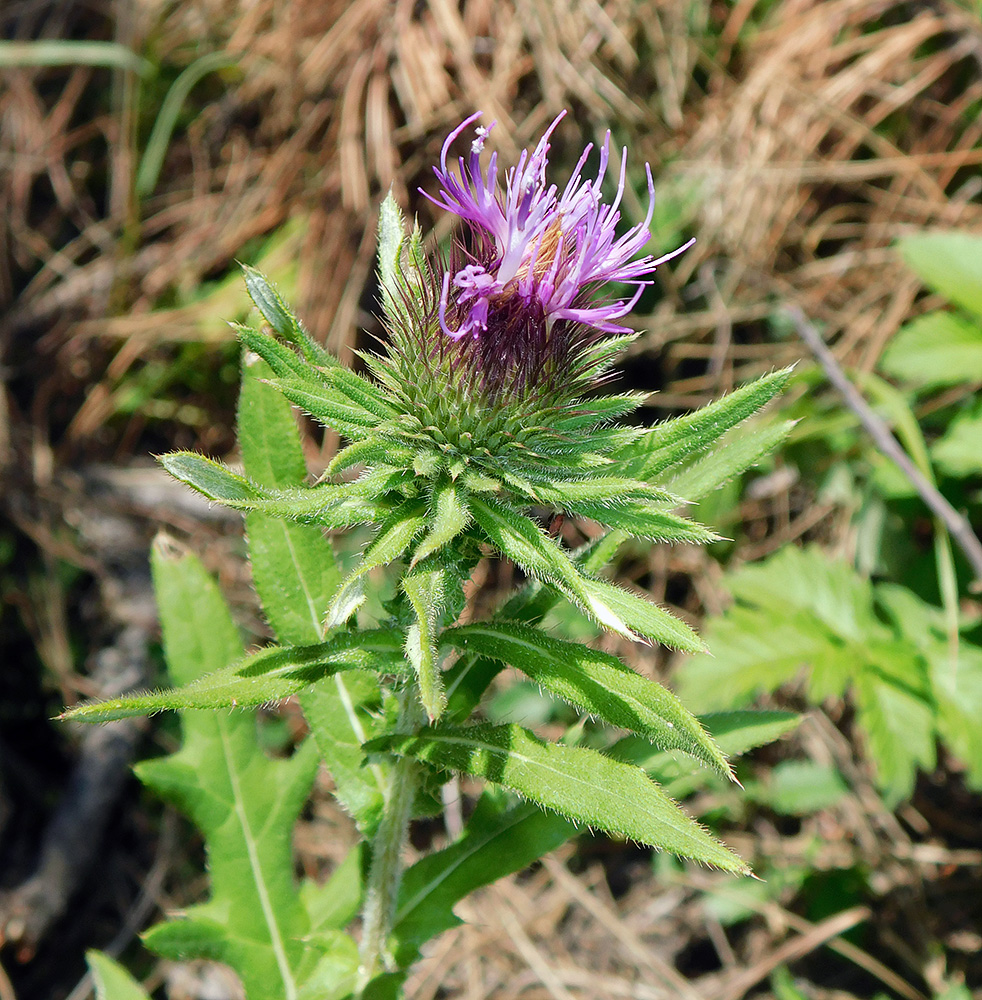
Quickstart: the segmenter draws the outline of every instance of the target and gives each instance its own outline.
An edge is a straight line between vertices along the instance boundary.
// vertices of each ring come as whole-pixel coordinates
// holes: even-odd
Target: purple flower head
[[[662,257],[636,256],[649,242],[655,194],[650,168],[646,164],[649,204],[645,220],[617,238],[615,231],[624,190],[627,150],[622,151],[617,193],[611,205],[604,204],[600,190],[609,162],[610,132],[603,143],[596,181],[580,176],[593,145],[587,144],[563,192],[546,180],[550,137],[566,111],[555,118],[532,152],[523,151],[516,166],[504,174],[504,190],[499,186],[497,154],[492,152],[484,172],[480,161],[491,126],[477,128],[468,158],[459,157],[457,172],[448,165],[449,147],[481,114],[471,115],[449,135],[444,144],[439,167],[433,168],[442,188],[432,202],[466,221],[474,239],[444,276],[438,315],[443,332],[456,340],[468,336],[481,340],[480,352],[502,352],[517,361],[536,340],[540,348],[551,342],[556,326],[585,326],[604,333],[630,332],[616,321],[631,311],[656,267],[687,249],[691,242]],[[629,299],[593,298],[609,281],[637,286]]]

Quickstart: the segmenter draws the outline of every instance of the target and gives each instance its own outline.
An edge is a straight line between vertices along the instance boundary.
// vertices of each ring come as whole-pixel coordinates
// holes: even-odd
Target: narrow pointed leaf
[[[286,398],[326,425],[352,440],[357,440],[367,436],[378,424],[380,418],[371,411],[353,403],[339,391],[326,385],[316,385],[296,378],[279,377],[269,380]]]
[[[473,497],[468,501],[475,520],[498,550],[528,573],[557,587],[605,627],[631,638],[636,637],[621,616],[603,602],[596,599],[587,585],[590,581],[582,577],[567,555],[528,518],[492,500]]]
[[[190,486],[208,498],[229,505],[247,504],[263,499],[263,492],[243,476],[236,474],[220,463],[194,452],[178,451],[160,457],[161,464],[173,477]]]
[[[705,652],[707,647],[691,628],[682,621],[647,599],[629,592],[609,582],[583,577],[581,587],[588,594],[594,609],[603,609],[604,614],[611,615],[624,622],[629,629],[647,639],[661,643],[672,648],[688,652]],[[595,610],[598,620],[602,620],[600,611]]]
[[[414,501],[407,501],[391,514],[365,552],[358,566],[345,580],[331,605],[327,620],[330,628],[342,623],[362,604],[361,589],[364,578],[372,569],[389,563],[401,557],[406,551],[425,523],[425,518],[418,503]]]
[[[419,563],[442,548],[466,528],[470,520],[470,512],[461,498],[459,488],[450,481],[441,481],[434,490],[432,508],[434,512],[427,532],[414,552],[412,559],[412,565]]]
[[[378,387],[346,367],[338,366],[326,372],[326,382],[335,388],[355,406],[372,414],[382,421],[396,415],[396,410],[386,402],[383,394]]]
[[[440,639],[459,650],[499,659],[522,671],[534,681],[583,711],[599,717],[610,724],[633,730],[665,750],[679,750],[698,759],[729,778],[732,772],[724,756],[696,719],[668,689],[630,669],[614,656],[579,644],[558,640],[531,626],[507,622],[483,622],[445,630]]]
[[[609,527],[623,530],[638,538],[667,543],[704,544],[718,540],[720,536],[703,525],[673,513],[644,504],[627,502],[617,504],[597,505],[586,503],[571,503],[569,509],[581,516],[587,517]]]
[[[309,362],[324,367],[338,366],[339,362],[310,336],[283,300],[266,276],[256,269],[247,265],[242,265],[247,290],[256,307],[276,333],[284,339],[300,348]]]
[[[382,672],[402,672],[405,668],[399,634],[388,630],[341,633],[325,642],[308,646],[269,647],[195,680],[183,687],[85,704],[69,710],[63,717],[74,721],[101,722],[138,715],[149,715],[166,710],[212,709],[253,706],[276,702],[306,689],[315,683],[344,670],[368,668]]]
[[[686,416],[669,420],[651,429],[649,433],[625,450],[621,456],[623,473],[645,479],[652,479],[666,469],[692,457],[697,453],[709,447],[727,431],[752,415],[783,389],[790,377],[791,368],[769,374]]]
[[[438,620],[444,603],[444,568],[425,564],[416,567],[404,576],[401,585],[408,598],[416,616],[416,622],[410,627],[406,642],[406,653],[416,672],[421,702],[431,723],[440,719],[446,705],[446,695],[442,683],[437,645]]]
[[[699,501],[730,480],[744,472],[778,447],[785,439],[795,425],[795,421],[782,421],[763,427],[749,425],[735,429],[726,436],[721,447],[704,456],[691,465],[672,475],[667,483],[674,492],[690,501]]]
[[[266,362],[276,377],[292,379],[315,388],[323,385],[318,372],[305,363],[296,352],[267,333],[242,324],[232,323],[231,326],[240,342],[245,349],[256,354]]]
[[[733,872],[748,873],[747,865],[680,809],[640,768],[616,761],[587,748],[546,743],[519,726],[481,725],[467,727],[426,729],[414,735],[388,735],[365,746],[368,751],[389,751],[423,760],[436,766],[481,777],[503,785],[570,819]]]

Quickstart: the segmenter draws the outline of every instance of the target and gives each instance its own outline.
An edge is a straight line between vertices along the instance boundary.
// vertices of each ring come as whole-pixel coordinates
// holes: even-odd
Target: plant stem
[[[419,764],[411,758],[403,757],[394,762],[381,820],[372,845],[372,855],[363,910],[363,929],[360,953],[361,958],[357,996],[361,996],[367,984],[381,972],[391,970],[393,963],[386,943],[393,926],[403,866],[402,860],[419,779]],[[414,731],[422,722],[416,685],[410,685],[403,691],[399,728],[403,731]]]

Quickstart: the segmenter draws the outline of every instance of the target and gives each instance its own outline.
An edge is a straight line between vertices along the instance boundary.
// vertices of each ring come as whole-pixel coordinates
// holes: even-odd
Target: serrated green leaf
[[[726,776],[732,778],[732,772],[725,758],[707,733],[674,695],[661,685],[638,674],[613,656],[580,644],[558,640],[531,626],[506,622],[483,622],[445,630],[440,640],[464,652],[476,653],[501,660],[522,671],[534,681],[583,711],[597,716],[609,723],[639,733],[663,749],[684,751]]]
[[[204,834],[211,878],[211,900],[188,909],[182,918],[156,926],[145,936],[148,946],[172,958],[206,957],[227,963],[237,970],[249,995],[277,1000],[295,1000],[299,987],[297,972],[305,958],[308,920],[294,885],[291,843],[294,821],[308,794],[318,763],[313,743],[308,741],[288,760],[270,761],[258,746],[251,714],[224,715],[210,712],[183,715],[183,748],[169,757],[140,763],[136,769],[140,779],[187,812]],[[153,566],[168,664],[173,681],[185,685],[241,656],[238,633],[217,589],[197,559],[189,555],[177,559],[158,547],[154,554]]]
[[[688,415],[663,422],[651,429],[649,433],[622,451],[618,457],[623,474],[647,480],[651,480],[683,461],[691,460],[718,441],[726,431],[742,422],[756,412],[784,388],[791,374],[790,368],[767,375]]]
[[[459,488],[453,483],[447,480],[441,480],[434,488],[431,507],[432,513],[427,532],[413,553],[411,566],[415,565],[441,549],[466,528],[470,520],[470,511],[462,499]]]
[[[444,602],[445,572],[443,568],[425,563],[414,568],[402,577],[401,586],[408,598],[417,620],[409,629],[406,641],[406,654],[416,672],[420,699],[430,721],[437,721],[441,716],[446,705],[446,695],[442,683],[437,645],[438,622]]]
[[[745,864],[679,808],[642,770],[585,748],[546,743],[520,727],[481,725],[458,728],[432,728],[408,735],[395,734],[373,740],[365,750],[393,752],[429,762],[435,766],[487,778],[573,820],[733,872],[749,873]]]
[[[589,518],[609,527],[625,531],[635,537],[665,543],[705,544],[718,540],[720,536],[703,525],[673,513],[644,504],[625,502],[604,506],[581,503],[571,503],[569,508],[579,515]]]
[[[865,732],[870,754],[876,765],[877,783],[888,806],[893,807],[912,793],[918,767],[931,772],[936,762],[934,714],[930,705],[904,685],[874,670],[865,670],[858,674],[854,682],[857,705],[857,720]]]
[[[95,986],[97,1000],[150,1000],[149,996],[127,970],[117,963],[107,955],[99,951],[91,950],[86,952],[86,960],[92,973]]]
[[[908,265],[926,284],[977,317],[982,318],[982,239],[978,235],[962,231],[912,233],[898,239],[898,249]]]
[[[932,691],[937,709],[937,728],[939,734],[954,755],[967,766],[966,779],[971,788],[982,791],[982,712],[978,711],[982,703],[982,647],[962,641],[959,645],[957,662],[952,664],[947,645],[937,647],[929,667]]]
[[[295,378],[279,377],[268,380],[274,386],[289,400],[323,423],[351,440],[359,440],[368,436],[377,428],[381,418],[369,410],[354,404],[339,391],[326,385],[318,385]],[[344,369],[331,369],[337,372]]]
[[[699,501],[732,479],[741,474],[778,448],[795,425],[795,421],[783,421],[760,427],[754,422],[747,426],[734,428],[722,440],[719,447],[691,464],[672,474],[665,484],[674,492],[690,501]]]

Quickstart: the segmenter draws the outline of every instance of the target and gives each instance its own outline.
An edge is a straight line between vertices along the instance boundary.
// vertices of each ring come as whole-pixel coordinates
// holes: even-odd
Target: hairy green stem
[[[403,757],[395,761],[385,798],[382,817],[372,845],[372,858],[365,895],[358,989],[359,996],[372,979],[384,971],[392,971],[393,961],[388,949],[388,939],[393,927],[403,866],[403,855],[419,779],[419,764],[411,758]],[[401,731],[414,731],[422,722],[416,685],[411,685],[403,692],[400,725]]]

